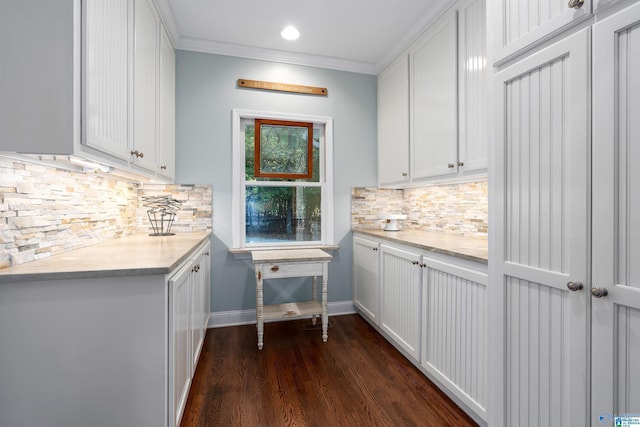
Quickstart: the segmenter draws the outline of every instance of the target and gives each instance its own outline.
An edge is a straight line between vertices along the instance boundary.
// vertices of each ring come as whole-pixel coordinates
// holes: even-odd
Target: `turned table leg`
[[[256,270],[256,306],[257,328],[257,346],[260,351],[263,347],[264,323],[264,316],[263,312],[264,308],[263,301],[263,280],[262,276],[261,267]]]
[[[317,280],[316,276],[312,276],[312,299],[313,301],[317,301]],[[314,314],[312,317],[312,324],[315,326],[317,322],[317,315]]]
[[[326,262],[323,267],[322,288],[322,337],[324,343],[328,340],[328,312],[327,308],[328,290],[328,265]]]

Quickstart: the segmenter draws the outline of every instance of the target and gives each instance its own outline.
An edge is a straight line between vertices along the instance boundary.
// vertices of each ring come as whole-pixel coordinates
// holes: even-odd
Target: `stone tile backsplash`
[[[175,232],[210,230],[212,223],[212,186],[200,185],[163,185],[143,186],[113,177],[89,173],[74,172],[43,165],[15,160],[0,156],[0,268],[16,265],[151,229],[145,210],[140,208],[140,195],[168,191],[177,199],[184,202],[174,227]]]
[[[362,227],[382,228],[383,224],[382,217],[386,214],[405,214],[408,218],[399,222],[402,229],[414,229],[468,236],[487,237],[488,233],[488,187],[486,178],[478,181],[452,184],[432,185],[417,188],[401,189],[356,188],[352,189],[352,202],[351,223],[353,228]]]

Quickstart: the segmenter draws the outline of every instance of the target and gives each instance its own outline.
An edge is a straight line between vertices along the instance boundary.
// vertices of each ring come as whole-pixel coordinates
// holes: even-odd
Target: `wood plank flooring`
[[[310,319],[265,324],[264,349],[257,350],[255,325],[249,325],[212,329],[208,331],[181,424],[182,427],[203,426],[451,426],[473,426],[477,425],[376,331],[358,315],[331,316],[328,343],[322,343],[320,329],[309,329]]]

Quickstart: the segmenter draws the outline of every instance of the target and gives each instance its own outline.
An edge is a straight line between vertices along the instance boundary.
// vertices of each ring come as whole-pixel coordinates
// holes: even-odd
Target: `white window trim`
[[[321,179],[325,180],[321,197],[322,222],[321,227],[322,245],[334,245],[333,172],[333,121],[332,117],[306,115],[238,109],[232,109],[232,118],[233,161],[232,170],[233,177],[232,194],[232,231],[234,248],[259,247],[264,245],[255,244],[247,245],[245,241],[245,188],[244,183],[245,161],[244,157],[245,149],[245,143],[241,129],[241,120],[246,119],[253,119],[257,118],[281,120],[312,122],[319,125],[324,126],[324,171],[321,171]],[[275,245],[284,247],[308,246],[310,242],[283,242]],[[271,242],[268,246],[275,246]]]

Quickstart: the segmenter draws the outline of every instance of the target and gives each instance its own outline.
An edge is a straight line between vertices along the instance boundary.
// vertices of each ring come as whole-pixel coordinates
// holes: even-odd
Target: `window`
[[[237,110],[233,111],[234,176],[233,198],[234,202],[233,223],[234,247],[325,245],[333,244],[332,133],[332,118]]]

